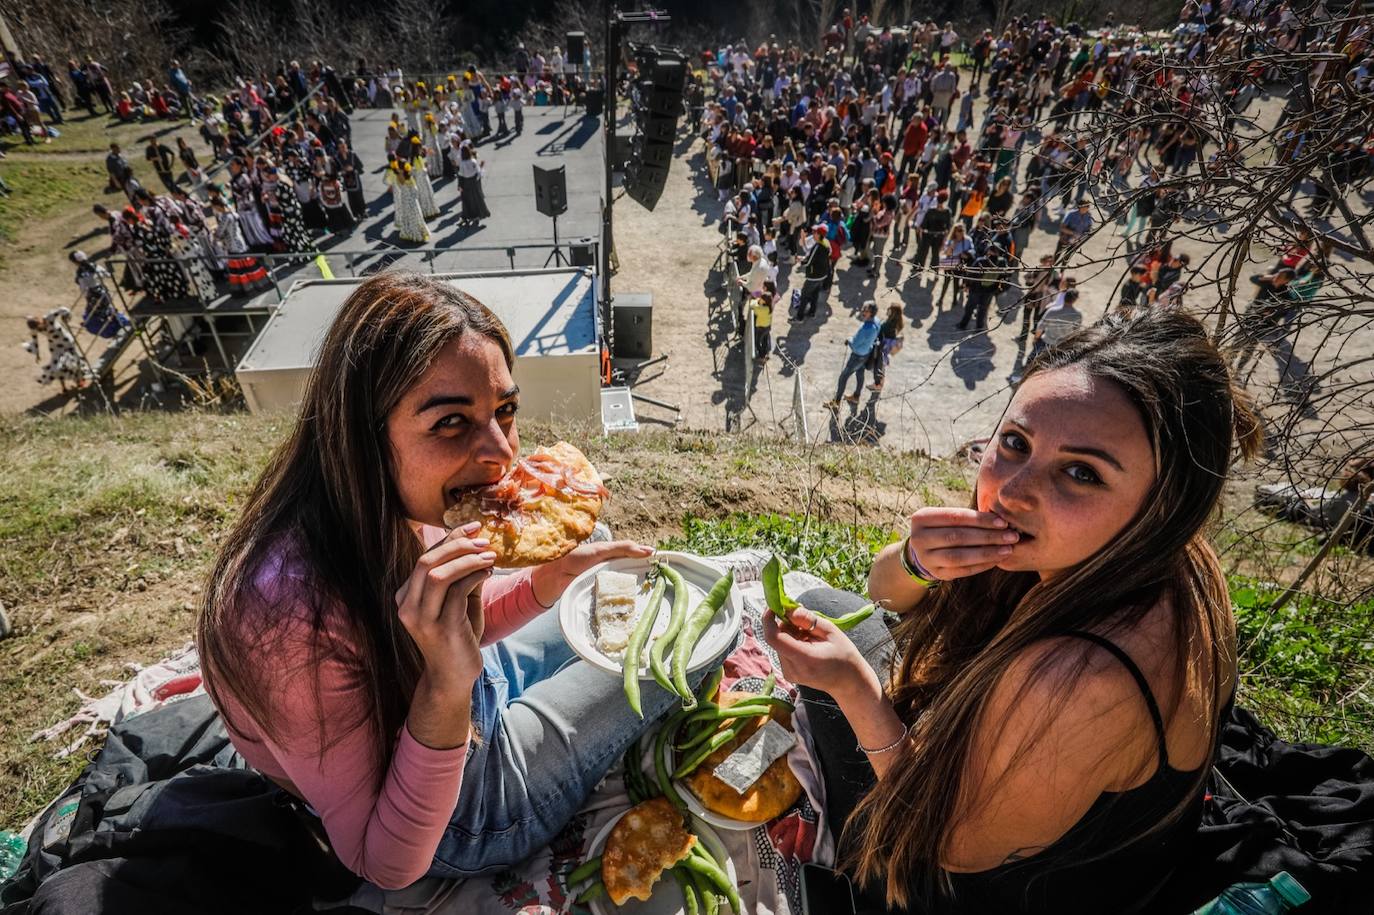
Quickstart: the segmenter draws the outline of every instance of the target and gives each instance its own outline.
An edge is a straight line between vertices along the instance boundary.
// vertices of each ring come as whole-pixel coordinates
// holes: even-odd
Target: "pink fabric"
[[[289,784],[320,816],[337,856],[354,872],[385,889],[405,887],[426,873],[458,798],[468,744],[449,749],[434,749],[417,742],[406,728],[400,729],[390,767],[380,782],[370,727],[356,726],[369,709],[365,684],[357,681],[346,660],[353,636],[341,611],[333,616],[327,630],[337,650],[312,665],[309,623],[299,589],[300,569],[278,552],[259,572],[258,587],[288,620],[285,631],[268,644],[259,643],[257,662],[279,689],[272,699],[285,743],[270,739],[231,697],[218,690],[221,711],[239,727],[228,727],[230,738],[250,765],[278,781]],[[486,622],[483,644],[491,644],[519,628],[544,610],[536,601],[529,570],[489,579],[482,590]],[[427,547],[443,538],[444,530],[425,527],[418,532]],[[317,715],[314,690],[318,689],[321,715]]]

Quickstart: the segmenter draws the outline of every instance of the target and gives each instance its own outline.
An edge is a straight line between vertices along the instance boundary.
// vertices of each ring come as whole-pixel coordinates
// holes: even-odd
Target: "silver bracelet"
[[[875,748],[871,749],[863,746],[862,743],[856,743],[856,749],[866,754],[873,755],[885,753],[893,750],[897,748],[910,737],[915,725],[913,724],[904,730],[903,734],[890,744],[880,748]]]

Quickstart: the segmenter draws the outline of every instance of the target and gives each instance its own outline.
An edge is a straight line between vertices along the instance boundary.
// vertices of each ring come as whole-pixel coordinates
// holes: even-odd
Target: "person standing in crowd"
[[[1018,342],[1025,342],[1032,327],[1036,327],[1050,297],[1057,288],[1059,281],[1059,275],[1054,265],[1054,255],[1044,253],[1039,260],[1039,266],[1027,272],[1024,292],[1017,305],[1022,311],[1022,319],[1020,332],[1016,338]]]
[[[128,180],[132,175],[132,168],[124,156],[119,143],[111,143],[105,161],[105,165],[109,181],[106,191],[123,191]]]
[[[1295,307],[1288,290],[1297,275],[1292,267],[1283,267],[1273,273],[1252,275],[1250,281],[1256,288],[1256,294],[1240,317],[1239,326],[1240,339],[1234,350],[1231,360],[1235,375],[1247,381],[1257,361],[1255,354],[1260,343],[1271,344],[1280,329],[1291,320]]]
[[[754,324],[755,344],[754,359],[759,362],[767,362],[771,351],[771,332],[774,302],[776,298],[776,286],[769,280],[764,285],[764,289],[756,296],[751,299],[751,318]]]
[[[869,391],[880,392],[883,388],[888,364],[893,356],[901,350],[903,342],[904,319],[900,303],[888,306],[886,316],[880,327],[877,342],[870,354],[869,367],[873,374],[873,382],[868,387]]]
[[[946,237],[950,234],[953,223],[953,215],[947,206],[948,191],[942,187],[936,194],[935,203],[917,217],[917,226],[920,232],[915,262],[915,266],[921,273],[923,283],[926,273],[944,268],[943,256]],[[932,284],[939,278],[938,271]]]
[[[1078,203],[1074,211],[1067,213],[1061,222],[1058,232],[1058,240],[1054,254],[1056,261],[1064,250],[1068,249],[1067,257],[1071,257],[1092,232],[1094,223],[1090,210],[1090,204],[1086,201]]]
[[[177,155],[186,171],[186,175],[193,186],[204,180],[201,168],[194,151],[184,138],[179,136],[176,140],[177,144]]]
[[[936,308],[941,310],[946,292],[953,286],[953,295],[952,308],[958,308],[962,300],[963,286],[968,266],[974,258],[974,247],[972,241],[967,236],[962,223],[955,223],[941,250],[940,261],[940,272],[944,275],[939,294],[936,298]]]
[[[191,82],[177,60],[173,59],[168,64],[168,78],[171,86],[177,94],[180,101],[180,111],[183,116],[195,120],[195,110]]]
[[[1075,306],[1080,294],[1077,289],[1070,287],[1056,294],[1041,317],[1034,334],[1034,343],[1026,361],[1030,363],[1043,351],[1058,344],[1082,326],[1082,316]],[[1014,378],[1013,383],[1019,383],[1019,378]]]
[[[806,320],[814,316],[820,295],[830,274],[831,256],[827,230],[824,225],[815,225],[812,230],[811,246],[805,253],[802,267],[804,275],[804,280],[797,303],[794,320]]]
[[[346,194],[349,208],[355,219],[360,220],[365,218],[368,212],[362,183],[364,167],[361,159],[346,140],[341,140],[336,144],[335,159],[341,183]]]
[[[472,145],[466,143],[462,149],[458,170],[461,199],[461,225],[473,225],[491,216],[485,201],[482,180],[484,162],[478,158]]]
[[[160,142],[155,136],[150,136],[145,151],[145,159],[150,163],[165,187],[170,191],[176,188],[175,166],[177,161],[177,157],[174,151],[164,143]]]
[[[860,327],[846,342],[848,349],[848,356],[838,378],[835,397],[824,404],[827,409],[836,410],[841,400],[851,404],[859,403],[867,364],[872,350],[877,345],[881,328],[876,319],[877,307],[873,302],[864,303],[860,311]],[[853,395],[844,395],[849,377],[857,378]]]

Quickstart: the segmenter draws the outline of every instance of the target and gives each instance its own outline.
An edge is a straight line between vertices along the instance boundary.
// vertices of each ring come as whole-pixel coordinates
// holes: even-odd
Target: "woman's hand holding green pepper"
[[[783,578],[786,570],[781,560],[775,554],[765,566],[762,572],[762,583],[766,602],[774,614],[780,619],[787,619],[789,613],[802,606],[786,594]],[[871,603],[853,612],[837,618],[821,613],[814,613],[819,618],[828,621],[842,631],[847,631],[869,617],[876,609],[876,604]]]

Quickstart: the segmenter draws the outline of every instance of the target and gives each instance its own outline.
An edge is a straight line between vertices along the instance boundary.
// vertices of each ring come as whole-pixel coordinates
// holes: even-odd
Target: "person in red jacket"
[[[899,169],[899,174],[905,174],[913,161],[917,160],[924,148],[929,135],[929,129],[923,117],[915,117],[910,123],[903,134],[902,149],[902,159]]]

